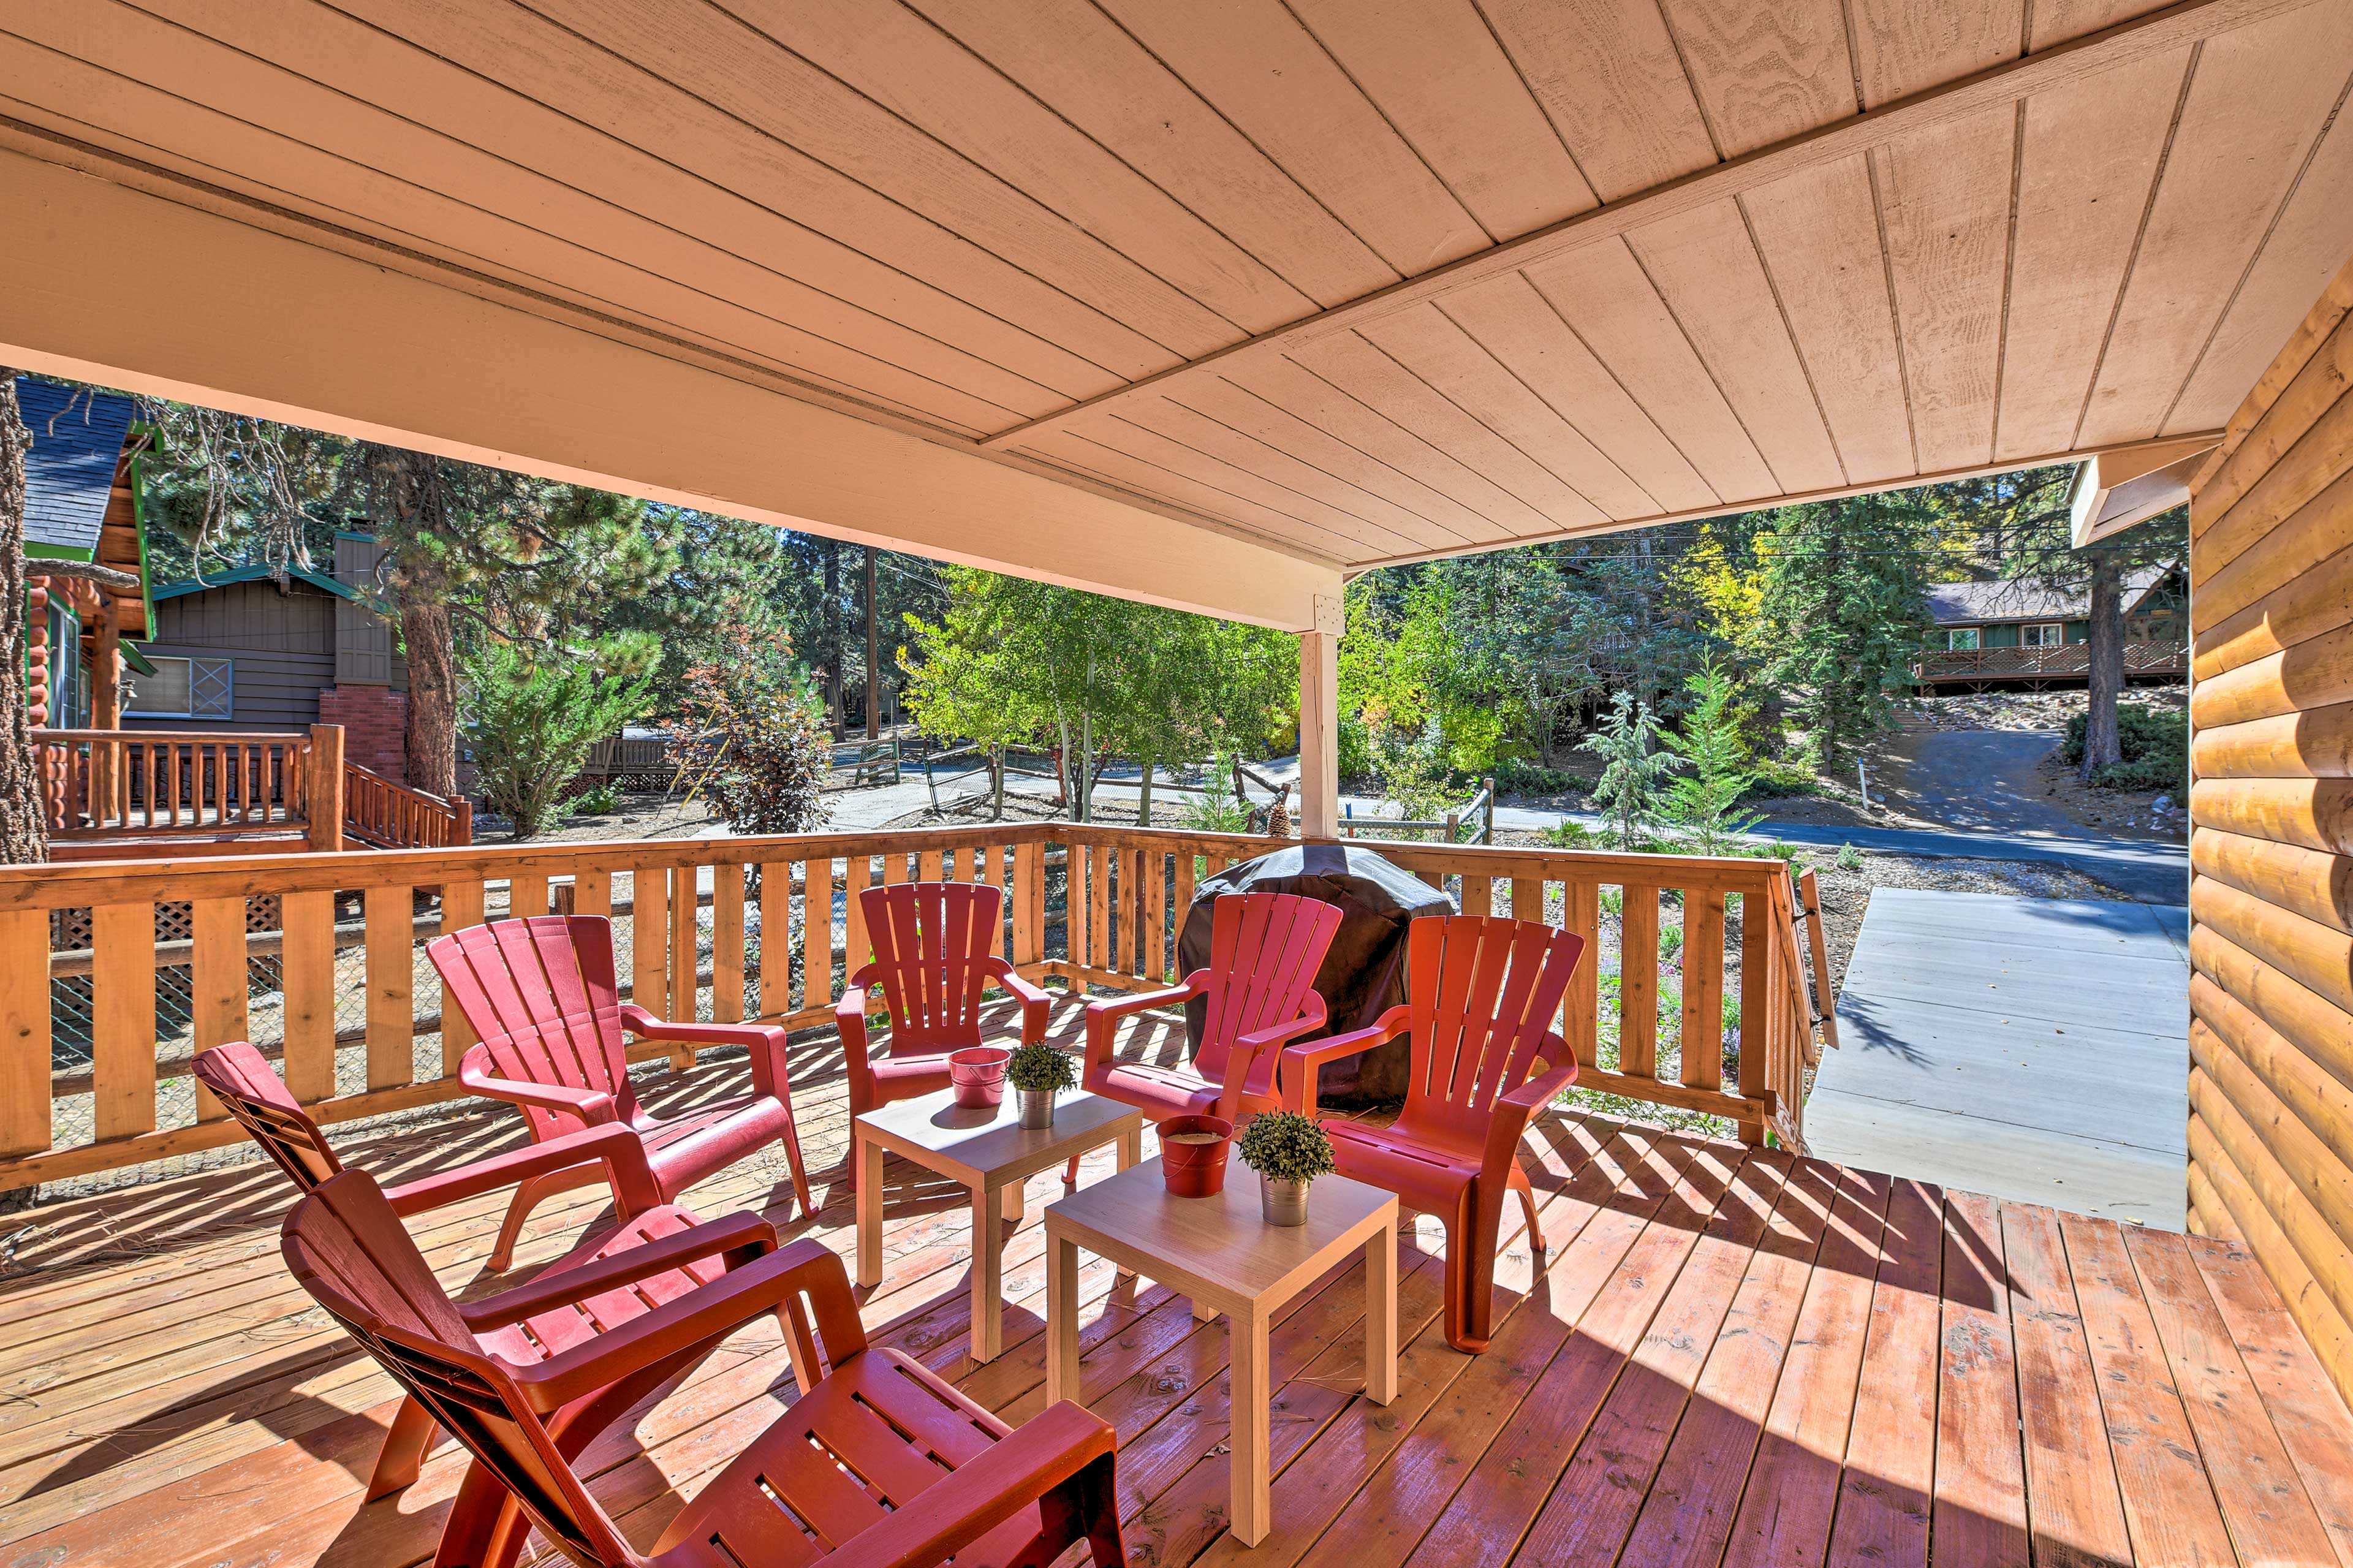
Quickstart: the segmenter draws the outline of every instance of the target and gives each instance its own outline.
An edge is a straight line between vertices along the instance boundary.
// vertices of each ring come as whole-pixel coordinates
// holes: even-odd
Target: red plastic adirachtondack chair
[[[661,1205],[638,1138],[627,1128],[607,1124],[396,1187],[381,1195],[396,1217],[406,1217],[474,1197],[543,1172],[585,1162],[604,1161],[613,1186],[619,1223],[541,1271],[531,1284],[464,1310],[512,1312],[519,1305],[523,1314],[482,1336],[481,1343],[518,1364],[542,1360],[722,1278],[731,1259],[774,1253],[778,1244],[773,1227],[748,1215],[706,1226],[686,1209]],[[194,1073],[306,1195],[344,1169],[319,1129],[254,1047],[235,1041],[198,1055]],[[478,1465],[465,1477],[445,1527],[436,1568],[507,1568],[529,1533],[505,1486]],[[668,1358],[548,1413],[547,1428],[565,1453],[575,1453],[628,1407],[710,1352],[735,1322]],[[396,1414],[365,1494],[371,1500],[412,1485],[438,1427],[433,1414],[414,1397],[406,1397]],[[628,1290],[609,1290],[586,1307],[578,1271],[648,1247],[663,1249],[668,1261]],[[746,1318],[773,1310],[755,1302]]]
[[[1088,1092],[1135,1107],[1157,1123],[1181,1115],[1215,1114],[1228,1119],[1276,1108],[1275,1070],[1281,1046],[1326,1024],[1326,1004],[1312,985],[1342,921],[1342,910],[1327,902],[1294,894],[1253,893],[1221,895],[1214,904],[1210,963],[1173,988],[1087,1004],[1083,1087]],[[1112,1055],[1118,1022],[1129,1015],[1198,997],[1207,1003],[1202,1036],[1189,1069],[1114,1060]]]
[[[786,1058],[786,1030],[771,1025],[670,1023],[618,1000],[610,921],[603,917],[547,915],[494,921],[442,936],[427,945],[427,955],[480,1040],[460,1060],[459,1080],[475,1093],[520,1105],[535,1142],[608,1122],[630,1129],[640,1138],[663,1202],[776,1139],[783,1142],[801,1211],[815,1216],[790,1103]],[[753,1093],[658,1121],[640,1107],[627,1071],[624,1030],[650,1040],[748,1047]],[[528,1214],[549,1196],[595,1180],[592,1170],[553,1171],[522,1184],[503,1220],[490,1263],[504,1269]]]
[[[917,882],[866,889],[859,897],[874,958],[853,973],[836,1009],[848,1068],[849,1107],[853,1118],[880,1106],[950,1088],[948,1056],[955,1050],[984,1044],[982,1005],[985,988],[992,980],[1019,1001],[1022,1010],[1020,1038],[1024,1044],[1043,1041],[1051,998],[1016,972],[1010,962],[989,952],[1001,919],[1002,891],[986,884]],[[865,1023],[870,987],[879,986],[892,1022],[885,1054],[874,1054]],[[858,1180],[853,1160],[849,1182]]]
[[[1395,1192],[1405,1205],[1440,1215],[1447,1225],[1445,1330],[1450,1345],[1473,1354],[1486,1350],[1491,1337],[1493,1276],[1504,1192],[1519,1193],[1535,1253],[1545,1249],[1531,1185],[1516,1157],[1520,1139],[1535,1114],[1573,1083],[1577,1068],[1559,1034],[1547,1029],[1582,953],[1584,939],[1537,922],[1469,915],[1415,919],[1409,931],[1408,1000],[1367,1029],[1287,1048],[1280,1073],[1283,1100],[1290,1109],[1313,1113],[1320,1066],[1411,1031],[1409,1079],[1404,1109],[1392,1125],[1379,1128],[1337,1119],[1324,1121],[1340,1173]]]
[[[1100,1568],[1123,1561],[1114,1489],[1113,1428],[1067,1400],[1014,1431],[904,1354],[868,1346],[840,1257],[811,1238],[739,1266],[722,1281],[541,1360],[518,1363],[480,1335],[514,1319],[507,1309],[456,1306],[442,1291],[380,1192],[363,1172],[336,1175],[299,1204],[284,1224],[284,1256],[301,1286],[511,1489],[525,1513],[570,1561],[586,1568],[929,1568],[941,1563],[1050,1564],[1066,1547],[1085,1541]],[[575,1476],[546,1415],[744,1320],[755,1307],[779,1310],[801,1392],[797,1399],[680,1510],[648,1555],[632,1547]],[[596,1289],[617,1289],[643,1253],[597,1266]]]

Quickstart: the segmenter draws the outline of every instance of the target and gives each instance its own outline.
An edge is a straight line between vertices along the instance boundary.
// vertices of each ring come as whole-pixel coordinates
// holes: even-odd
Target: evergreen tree
[[[1606,763],[1592,795],[1603,813],[1611,842],[1621,851],[1639,851],[1653,845],[1663,824],[1662,792],[1666,777],[1676,763],[1674,753],[1661,747],[1658,720],[1647,704],[1640,702],[1631,691],[1619,691],[1597,731],[1581,742],[1581,748],[1599,754]]]
[[[1674,733],[1661,743],[1686,770],[1668,785],[1665,810],[1672,821],[1688,837],[1690,848],[1704,856],[1728,854],[1736,840],[1763,818],[1737,812],[1737,802],[1756,778],[1744,732],[1748,719],[1731,675],[1721,663],[1712,661],[1685,681],[1693,700]]]
[[[1928,621],[1921,544],[1935,521],[1916,492],[1869,495],[1778,510],[1769,514],[1769,536],[1760,535],[1757,547],[1767,573],[1758,607],[1767,640],[1766,679],[1787,694],[1792,711],[1809,731],[1820,763],[1831,767],[1891,723],[1894,697],[1908,689],[1910,662],[1917,654]]]

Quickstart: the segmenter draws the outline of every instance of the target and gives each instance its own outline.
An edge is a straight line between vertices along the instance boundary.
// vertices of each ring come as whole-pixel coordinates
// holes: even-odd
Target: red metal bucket
[[[1225,1119],[1208,1115],[1190,1115],[1172,1119],[1159,1125],[1159,1136],[1164,1178],[1167,1189],[1173,1195],[1193,1197],[1209,1196],[1223,1191],[1234,1125]]]
[[[1005,1090],[1005,1074],[1012,1051],[1003,1047],[986,1046],[959,1049],[948,1056],[948,1067],[956,1104],[976,1109],[997,1107],[1002,1102]]]

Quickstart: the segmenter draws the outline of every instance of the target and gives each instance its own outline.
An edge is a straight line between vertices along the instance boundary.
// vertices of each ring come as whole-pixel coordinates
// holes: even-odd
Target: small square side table
[[[951,1089],[892,1103],[859,1116],[854,1121],[852,1158],[860,1162],[857,1202],[857,1283],[876,1286],[881,1279],[883,1160],[886,1151],[963,1184],[970,1193],[973,1230],[971,1357],[976,1363],[996,1359],[1003,1346],[1002,1245],[999,1216],[1018,1222],[1023,1211],[1023,1184],[1029,1175],[1065,1164],[1073,1156],[1116,1141],[1121,1171],[1133,1167],[1142,1154],[1142,1112],[1088,1093],[1068,1094],[1059,1098],[1054,1123],[1049,1130],[1021,1128],[1017,1097],[1009,1089],[1001,1105],[981,1110],[958,1106]]]
[[[1273,1316],[1292,1299],[1360,1248],[1366,1257],[1367,1398],[1388,1405],[1397,1395],[1397,1198],[1388,1192],[1336,1175],[1319,1177],[1310,1189],[1307,1225],[1293,1227],[1268,1226],[1261,1217],[1258,1178],[1232,1153],[1224,1192],[1207,1198],[1180,1198],[1167,1193],[1157,1157],[1049,1205],[1044,1214],[1049,1249],[1047,1399],[1079,1398],[1078,1251],[1082,1248],[1192,1296],[1197,1312],[1221,1311],[1228,1317],[1231,1363],[1230,1528],[1242,1544],[1257,1546],[1271,1530],[1270,1419],[1270,1331]]]

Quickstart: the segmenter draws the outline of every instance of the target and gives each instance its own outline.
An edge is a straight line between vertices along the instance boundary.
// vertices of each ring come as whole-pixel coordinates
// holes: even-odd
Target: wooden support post
[[[1300,834],[1304,838],[1335,838],[1339,832],[1337,735],[1337,646],[1345,623],[1340,600],[1318,595],[1314,601],[1315,629],[1300,634]]]
[[[311,728],[311,742],[304,788],[308,846],[312,852],[334,852],[343,849],[344,809],[344,732],[341,725],[313,724]]]

